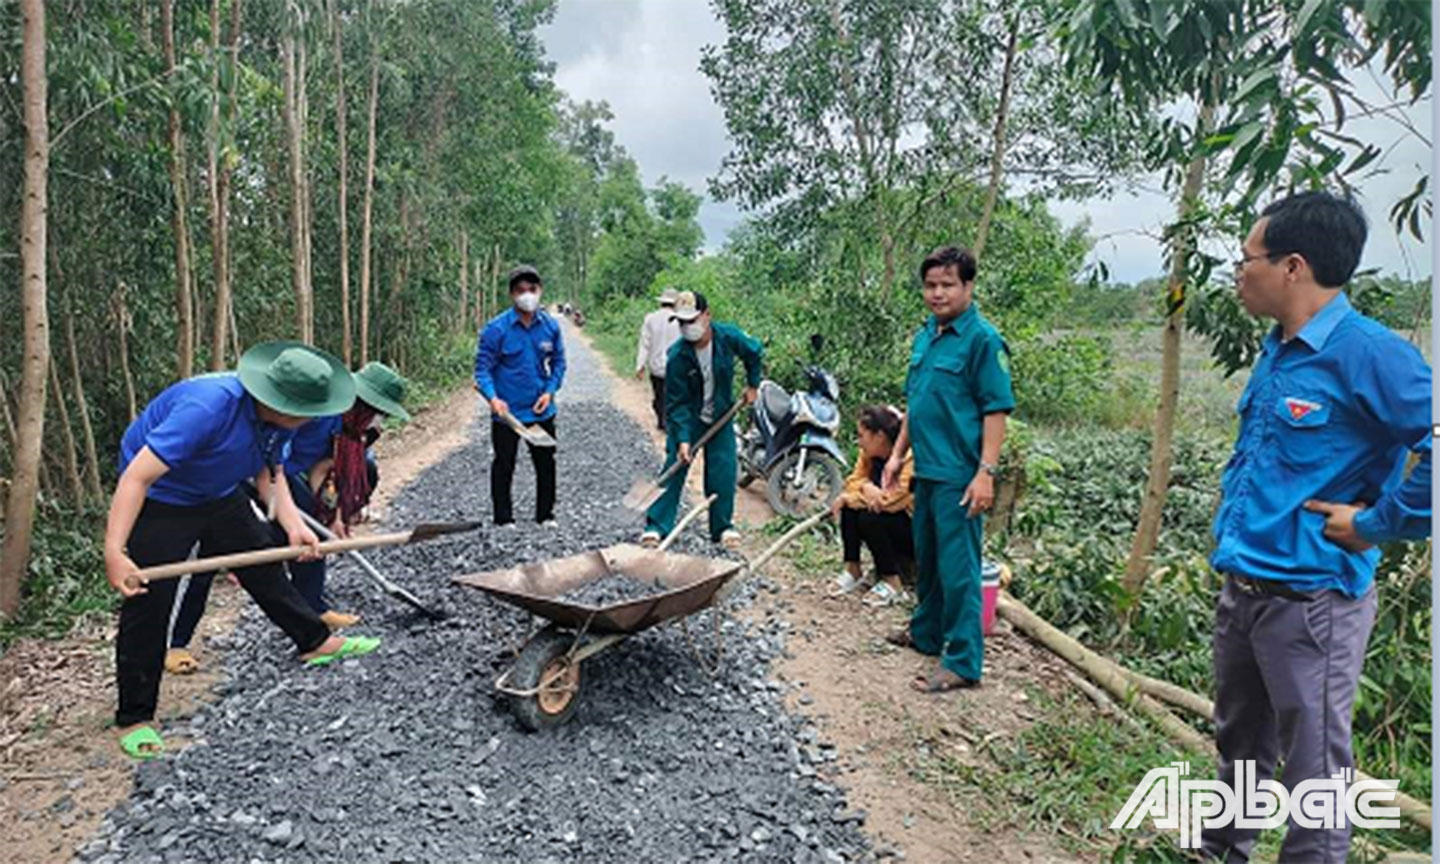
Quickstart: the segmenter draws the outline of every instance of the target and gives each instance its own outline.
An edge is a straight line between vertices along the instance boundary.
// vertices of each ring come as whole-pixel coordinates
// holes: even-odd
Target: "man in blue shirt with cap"
[[[1357,685],[1376,612],[1375,571],[1381,542],[1428,537],[1431,519],[1431,370],[1414,346],[1353,308],[1342,289],[1357,268],[1366,235],[1365,217],[1353,201],[1323,192],[1306,192],[1272,203],[1253,226],[1234,265],[1239,297],[1250,314],[1276,320],[1237,407],[1241,423],[1235,450],[1222,476],[1222,503],[1215,519],[1212,565],[1225,579],[1217,604],[1214,637],[1215,717],[1219,781],[1235,786],[1238,763],[1247,762],[1245,789],[1272,777],[1280,761],[1287,790],[1308,779],[1327,780],[1353,767],[1351,724]],[[1279,857],[1280,861],[1345,862],[1350,828],[1305,828],[1291,821]],[[1228,826],[1201,833],[1206,856],[1230,862],[1247,861],[1259,830]],[[1417,458],[1407,477],[1407,457]]]
[[[494,451],[491,476],[492,510],[496,526],[513,524],[512,483],[520,436],[499,418],[508,412],[525,425],[537,424],[553,437],[555,433],[555,396],[562,384],[566,366],[561,330],[557,321],[539,307],[543,284],[536,269],[524,264],[509,272],[507,280],[513,307],[490,320],[479,336],[474,372],[476,390],[487,400],[492,412],[492,444]],[[555,448],[527,444],[536,475],[536,523],[553,524],[556,493]]]
[[[110,506],[104,543],[107,579],[123,595],[116,646],[118,707],[115,720],[125,752],[138,759],[154,759],[164,746],[153,726],[176,582],[136,583],[137,569],[184,560],[197,544],[202,558],[273,546],[271,519],[276,519],[292,545],[316,546],[319,540],[302,522],[280,468],[294,431],[311,418],[346,410],[356,398],[353,377],[339,360],[301,343],[273,342],[254,346],[241,359],[238,373],[202,375],[172,385],[155,398],[131,424],[122,438],[117,487]],[[379,639],[335,637],[287,579],[282,563],[237,569],[235,576],[264,612],[295,643],[300,659],[313,666],[374,651]],[[251,480],[271,511],[267,516],[240,487]]]

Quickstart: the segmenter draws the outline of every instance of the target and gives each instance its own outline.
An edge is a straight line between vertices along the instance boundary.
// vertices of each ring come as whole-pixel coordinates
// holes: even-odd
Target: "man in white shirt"
[[[665,371],[669,348],[680,338],[680,325],[672,316],[677,294],[673,287],[666,287],[659,297],[660,308],[648,314],[642,324],[635,365],[635,378],[642,381],[648,371],[652,390],[652,408],[656,416],[657,428],[664,432],[665,426]]]

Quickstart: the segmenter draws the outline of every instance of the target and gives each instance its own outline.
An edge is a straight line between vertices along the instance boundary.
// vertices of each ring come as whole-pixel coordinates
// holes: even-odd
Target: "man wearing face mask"
[[[754,403],[762,376],[762,345],[735,325],[712,322],[705,295],[695,292],[681,292],[675,301],[674,316],[681,325],[681,339],[668,352],[665,380],[665,424],[667,435],[666,469],[678,459],[684,466],[669,484],[662,498],[649,509],[641,545],[654,546],[673,529],[689,463],[693,460],[692,443],[698,440],[716,419],[723,417],[734,403],[733,384],[736,358],[745,366],[746,384],[742,397],[746,405]],[[732,421],[705,445],[704,493],[718,495],[708,512],[711,540],[735,549],[742,538],[732,525],[737,474],[737,443]]]
[[[520,437],[499,419],[507,411],[525,425],[536,424],[555,437],[555,395],[562,385],[566,365],[560,324],[540,308],[542,288],[541,277],[533,266],[521,265],[510,272],[507,279],[513,307],[490,320],[480,335],[474,371],[475,387],[491,407],[493,420],[491,430],[494,453],[491,476],[492,507],[496,526],[513,524],[512,482]],[[536,522],[553,526],[556,493],[555,448],[528,446],[536,475]]]
[[[381,434],[380,427],[385,417],[410,418],[402,404],[408,382],[386,364],[372,361],[354,375],[356,399],[347,412],[311,419],[295,432],[282,468],[295,505],[342,537],[349,535],[349,526],[358,522],[378,480],[378,471],[368,451]],[[165,671],[175,674],[189,674],[199,670],[199,663],[188,647],[206,607],[213,574],[195,574],[188,581],[171,629],[170,646],[165,658]],[[321,620],[333,631],[358,624],[360,616],[331,609],[324,598],[327,567],[325,557],[310,561],[294,561],[286,565],[293,585]]]

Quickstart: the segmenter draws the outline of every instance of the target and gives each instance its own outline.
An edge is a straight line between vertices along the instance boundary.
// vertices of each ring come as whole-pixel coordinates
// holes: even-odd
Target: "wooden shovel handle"
[[[715,421],[698,440],[691,445],[692,461],[696,453],[716,435],[723,426],[735,417],[744,405],[743,400],[736,400],[719,420]],[[663,485],[670,480],[684,463],[678,459],[655,481],[659,485]]]
[[[227,570],[297,559],[306,553],[309,546],[285,546],[260,549],[245,552],[181,561],[138,570],[126,580],[133,585],[198,573]],[[402,545],[409,542],[413,532],[406,531],[321,542],[318,548],[322,554],[327,555],[386,546]]]

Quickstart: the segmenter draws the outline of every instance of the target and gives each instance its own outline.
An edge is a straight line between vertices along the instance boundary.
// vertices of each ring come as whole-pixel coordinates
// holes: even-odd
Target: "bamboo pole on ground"
[[[1163,729],[1170,737],[1183,745],[1207,754],[1215,753],[1213,742],[1176,717],[1156,700],[1162,700],[1213,721],[1214,705],[1212,701],[1172,684],[1138,674],[1090,650],[1046,621],[1006,592],[1001,591],[997,606],[998,613],[1023,632],[1083,672],[1126,705],[1132,705]],[[1404,816],[1428,832],[1432,824],[1430,805],[1396,790],[1394,802]],[[1356,782],[1373,779],[1357,769],[1355,773]]]

